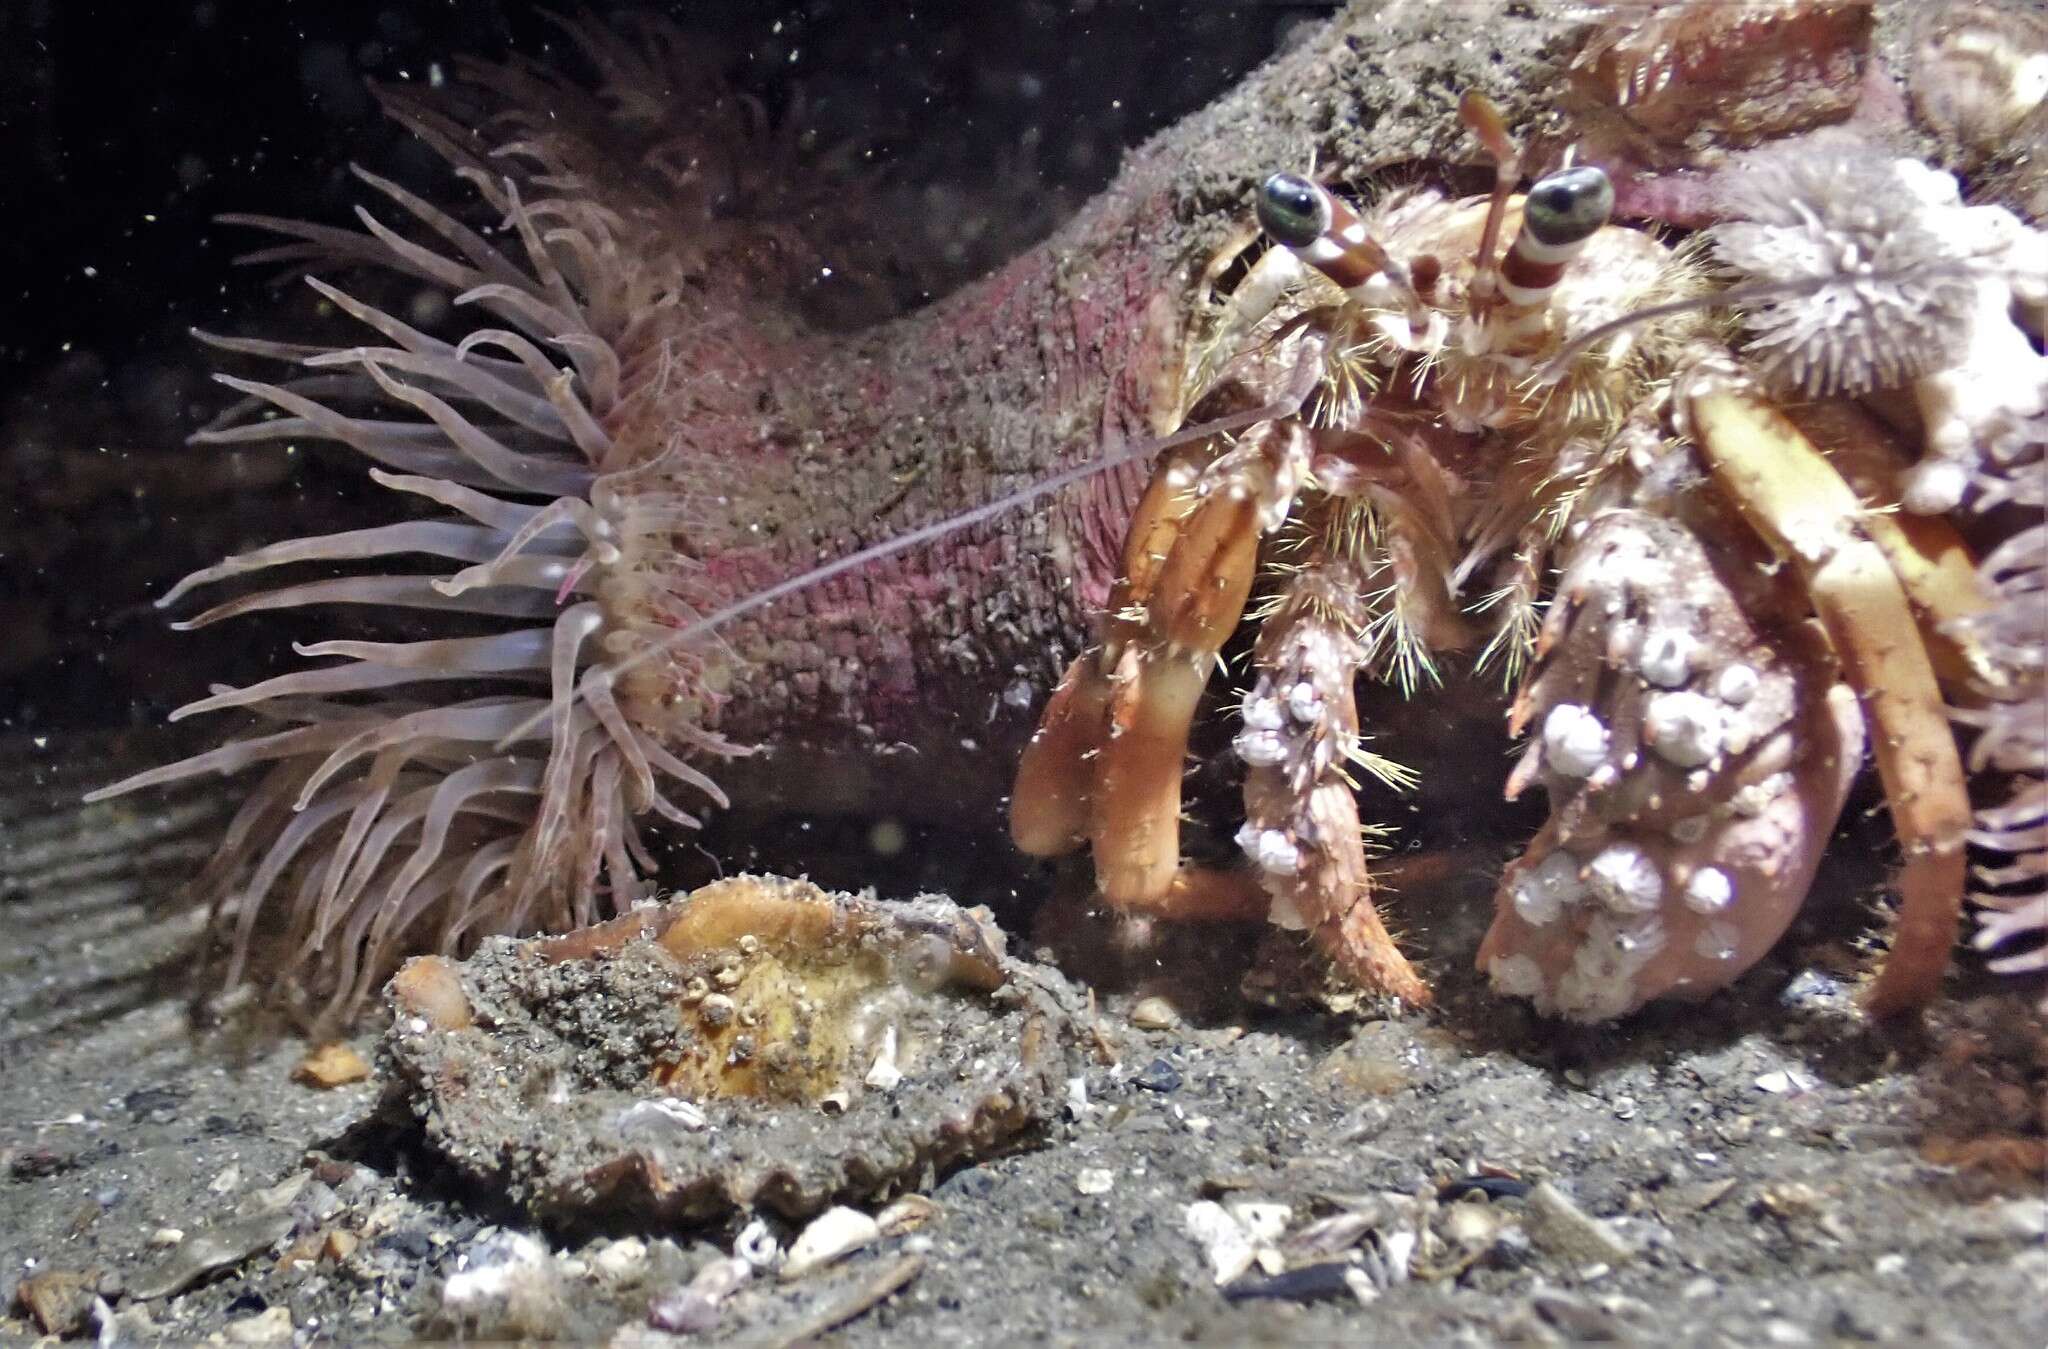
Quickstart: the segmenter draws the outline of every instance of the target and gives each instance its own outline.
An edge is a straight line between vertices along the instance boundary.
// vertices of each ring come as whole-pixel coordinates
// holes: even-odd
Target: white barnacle
[[[1716,696],[1732,706],[1743,706],[1756,694],[1761,679],[1754,667],[1739,663],[1726,666],[1716,678],[1714,689]]]
[[[1285,832],[1277,829],[1262,829],[1248,823],[1236,834],[1237,842],[1247,855],[1262,872],[1275,875],[1293,875],[1298,871],[1301,861],[1299,846]]]
[[[1945,514],[1959,507],[1971,484],[1970,466],[1953,458],[1930,458],[1908,470],[1904,476],[1905,487],[1900,502],[1907,511],[1916,514]]]
[[[1734,895],[1733,881],[1725,870],[1712,866],[1697,868],[1687,881],[1683,895],[1684,904],[1694,912],[1706,915],[1716,914],[1726,910],[1732,902]]]
[[[1664,930],[1652,920],[1623,928],[1616,925],[1611,918],[1601,914],[1590,924],[1580,945],[1574,950],[1572,966],[1558,981],[1556,1002],[1558,1013],[1575,1020],[1604,1021],[1623,1014],[1638,1003],[1635,978],[1664,945]]]
[[[1592,773],[1605,760],[1609,745],[1608,731],[1595,714],[1581,704],[1561,703],[1546,715],[1542,732],[1545,762],[1551,770],[1565,777],[1582,778]]]
[[[1668,689],[1675,689],[1683,685],[1689,676],[1693,654],[1698,644],[1695,638],[1685,630],[1668,628],[1651,631],[1643,640],[1638,660],[1638,669],[1644,679],[1651,684]]]
[[[1288,755],[1287,745],[1279,733],[1272,730],[1259,730],[1248,727],[1236,737],[1234,743],[1237,754],[1246,764],[1254,766],[1273,766],[1284,762]]]
[[[1294,684],[1287,692],[1287,701],[1289,712],[1296,721],[1305,724],[1314,724],[1321,716],[1321,700],[1314,686],[1305,679]]]
[[[1677,767],[1693,768],[1708,764],[1721,750],[1725,718],[1721,705],[1706,696],[1690,691],[1662,693],[1648,701],[1644,715],[1645,738],[1660,757]]]
[[[1586,891],[1579,875],[1579,862],[1570,853],[1560,850],[1546,857],[1537,865],[1522,872],[1513,883],[1510,895],[1516,914],[1526,923],[1540,927],[1556,920],[1565,906],[1581,898]]]
[[[1734,958],[1738,950],[1737,931],[1731,924],[1715,922],[1705,925],[1696,936],[1694,943],[1694,952],[1705,958],[1718,961],[1726,961]]]
[[[1246,727],[1257,731],[1279,731],[1284,725],[1284,716],[1279,700],[1269,696],[1250,695],[1246,697],[1242,706],[1242,717]]]
[[[1508,997],[1534,998],[1541,994],[1546,984],[1541,968],[1533,958],[1518,954],[1494,957],[1489,963],[1487,973],[1496,991]]]
[[[1587,868],[1587,887],[1612,910],[1618,913],[1639,914],[1654,911],[1662,899],[1663,879],[1656,862],[1636,846],[1624,842],[1610,845],[1595,856]]]
[[[1791,789],[1792,779],[1789,773],[1780,772],[1773,774],[1759,782],[1747,784],[1734,793],[1729,800],[1729,809],[1742,818],[1754,818],[1762,814],[1773,801]]]

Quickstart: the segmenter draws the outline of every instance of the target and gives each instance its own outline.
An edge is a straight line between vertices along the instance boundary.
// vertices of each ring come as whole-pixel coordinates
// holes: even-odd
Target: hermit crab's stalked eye
[[[1594,166],[1579,166],[1548,175],[1537,182],[1526,195],[1525,216],[1526,231],[1538,242],[1552,247],[1582,242],[1607,224],[1614,202],[1613,188],[1605,172]]]
[[[1260,226],[1279,243],[1296,248],[1305,248],[1326,232],[1332,224],[1332,207],[1328,194],[1314,182],[1294,174],[1276,173],[1264,181],[1258,194],[1257,215]]]

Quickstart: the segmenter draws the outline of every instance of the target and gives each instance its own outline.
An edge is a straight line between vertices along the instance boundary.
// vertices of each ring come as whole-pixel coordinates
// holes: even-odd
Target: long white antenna
[[[1132,462],[1149,461],[1165,450],[1262,422],[1287,417],[1299,411],[1321,374],[1318,362],[1306,359],[1299,362],[1285,394],[1274,402],[1125,447],[964,512],[931,523],[815,567],[753,593],[686,624],[653,643],[612,664],[594,666],[579,680],[567,710],[586,695],[583,681],[595,675],[611,679],[778,600],[881,559],[893,556],[984,522],[1102,472]],[[552,705],[535,714],[497,743],[501,753],[555,713]]]

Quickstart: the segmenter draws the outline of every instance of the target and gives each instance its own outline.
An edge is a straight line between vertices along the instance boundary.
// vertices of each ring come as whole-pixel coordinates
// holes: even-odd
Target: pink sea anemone
[[[567,25],[603,77],[595,93],[524,66],[465,66],[463,79],[505,108],[483,137],[460,127],[433,97],[407,88],[378,91],[388,113],[429,142],[504,222],[497,241],[387,179],[356,171],[400,221],[358,207],[362,232],[254,215],[233,219],[287,238],[247,260],[288,265],[365,332],[360,346],[315,346],[200,334],[215,347],[289,368],[270,380],[218,377],[246,398],[194,439],[203,443],[339,441],[372,462],[375,482],[438,508],[395,523],[270,544],[187,576],[159,604],[233,578],[316,564],[328,574],[233,597],[178,625],[195,628],[254,611],[358,605],[425,611],[462,634],[415,641],[317,640],[293,649],[332,662],[209,694],[173,716],[245,708],[259,719],[252,734],[94,792],[98,799],[195,776],[265,770],[196,886],[231,937],[227,984],[242,979],[261,917],[276,910],[294,964],[333,1014],[352,1010],[402,950],[453,949],[491,932],[579,926],[632,905],[651,866],[634,820],[648,812],[685,827],[697,822],[685,803],[725,799],[700,765],[744,752],[717,731],[726,669],[719,649],[671,648],[613,674],[711,601],[697,558],[727,541],[713,503],[722,477],[700,441],[672,431],[681,397],[704,436],[744,413],[746,364],[714,322],[803,256],[767,219],[736,220],[735,199],[773,197],[772,159],[748,106],[715,96],[686,104],[673,90],[709,87],[667,30],[651,25],[632,43],[598,29]],[[466,329],[449,341],[313,273],[365,268],[449,296]],[[463,564],[445,576],[420,562]]]

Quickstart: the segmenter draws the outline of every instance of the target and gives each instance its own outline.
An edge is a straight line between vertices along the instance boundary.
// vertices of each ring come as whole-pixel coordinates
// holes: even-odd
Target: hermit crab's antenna
[[[1475,90],[1466,90],[1459,100],[1459,116],[1495,161],[1495,180],[1481,237],[1475,256],[1474,273],[1469,289],[1471,313],[1480,318],[1491,308],[1498,290],[1499,275],[1494,260],[1510,197],[1521,173],[1521,157],[1494,102]]]
[[[587,698],[594,681],[613,681],[634,668],[719,629],[749,613],[868,565],[973,527],[1108,470],[1132,462],[1148,462],[1170,448],[1296,415],[1318,383],[1321,369],[1317,361],[1301,360],[1281,397],[1267,404],[1176,431],[1166,436],[1128,445],[984,504],[839,557],[759,590],[679,627],[652,643],[611,664],[593,666],[578,683],[570,703]],[[545,707],[497,742],[500,752],[526,737],[558,712]]]

